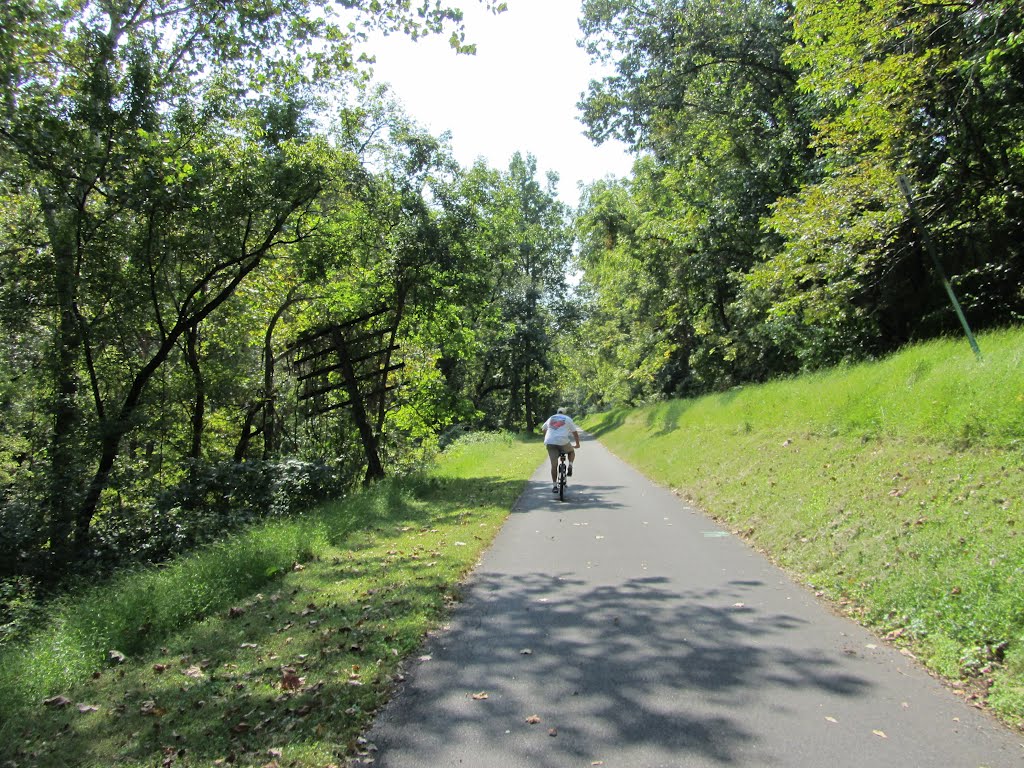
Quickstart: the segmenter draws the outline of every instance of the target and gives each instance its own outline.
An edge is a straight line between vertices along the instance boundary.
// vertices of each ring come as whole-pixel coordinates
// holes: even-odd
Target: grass
[[[0,648],[0,737],[8,764],[20,766],[291,766],[301,768],[340,765],[362,749],[359,739],[428,632],[443,622],[465,576],[491,541],[539,460],[536,441],[499,437],[466,440],[449,449],[431,475],[392,480],[292,521],[268,524],[162,568],[135,571],[49,606],[49,622],[22,644]],[[986,701],[1011,724],[1024,721],[1024,330],[982,335],[983,363],[978,364],[962,341],[925,344],[882,362],[702,398],[600,415],[585,423],[605,444],[659,481],[676,488],[851,614],[908,647],[970,697]]]
[[[985,359],[978,363],[963,340],[935,342],[914,347],[887,360],[701,398],[603,414],[586,419],[585,426],[623,458],[716,517],[827,598],[895,642],[904,644],[967,698],[988,705],[1011,725],[1024,726],[1024,331],[1017,329],[983,335],[979,340]]]
[[[272,523],[162,568],[129,573],[52,605],[49,623],[20,645],[0,649],[0,742],[8,746],[4,757],[17,766],[247,766],[288,765],[297,768],[339,765],[360,750],[359,736],[402,675],[403,664],[420,646],[425,634],[442,622],[458,593],[458,586],[495,535],[539,460],[535,441],[496,436],[462,442],[448,449],[431,475],[392,480],[293,521]]]

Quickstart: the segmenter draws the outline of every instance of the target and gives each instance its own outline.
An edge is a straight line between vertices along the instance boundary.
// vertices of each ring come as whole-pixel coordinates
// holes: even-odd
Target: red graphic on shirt
[[[550,421],[550,426],[556,429],[562,428],[566,423],[566,419],[563,417],[553,417]]]

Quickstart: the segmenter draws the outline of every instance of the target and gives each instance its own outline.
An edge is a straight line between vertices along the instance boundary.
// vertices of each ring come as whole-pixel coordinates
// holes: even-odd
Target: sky
[[[513,152],[535,155],[541,180],[550,169],[559,175],[558,198],[574,208],[578,202],[578,185],[610,176],[621,177],[630,173],[632,161],[623,144],[609,141],[597,148],[584,134],[576,105],[590,80],[601,76],[583,49],[577,47],[580,0],[507,0],[509,10],[496,16],[485,12],[477,0],[456,2],[465,12],[466,42],[477,44],[476,56],[457,55],[442,36],[413,41],[402,35],[373,38],[367,48],[377,57],[376,80],[388,82],[410,116],[436,135],[450,130],[455,158],[466,167],[482,156],[493,168],[506,169]]]

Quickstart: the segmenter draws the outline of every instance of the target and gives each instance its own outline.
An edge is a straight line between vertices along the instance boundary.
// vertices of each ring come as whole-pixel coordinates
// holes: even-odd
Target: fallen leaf
[[[541,722],[541,718],[537,715],[532,715],[526,718],[526,723],[531,724],[538,724]]]
[[[521,656],[522,655],[532,655],[533,651],[531,650],[533,649],[525,648],[520,651]]]
[[[553,728],[552,728],[548,730],[548,735],[552,737],[556,737],[557,735],[557,729]]]
[[[884,731],[878,730],[873,730],[872,733],[877,736],[881,738],[886,739],[888,738]]]
[[[99,711],[99,707],[97,705],[85,704],[78,704],[77,707],[78,711],[83,714],[95,712]]]
[[[245,733],[249,731],[251,726],[247,722],[242,721],[231,727],[231,731],[236,734],[240,734]]]
[[[169,665],[160,663],[153,665],[152,670],[157,674],[161,674],[169,668]]]
[[[471,695],[472,700],[485,700],[489,698],[489,695],[485,692],[478,692]]]
[[[831,716],[827,716],[826,715],[825,720],[831,723],[837,724],[838,720],[835,718]]]
[[[300,688],[304,682],[304,678],[299,677],[294,670],[288,669],[282,670],[281,688],[284,690],[294,690]]]
[[[159,717],[165,714],[167,710],[158,706],[156,702],[152,700],[146,700],[140,706],[140,712],[142,715]]]
[[[125,662],[127,657],[122,652],[115,650],[109,650],[107,656],[108,661],[120,664]]]
[[[237,618],[242,616],[245,614],[245,610],[241,608],[237,607],[231,607],[228,614],[230,619]]]
[[[56,708],[62,708],[69,705],[73,702],[67,697],[60,695],[44,699],[43,704],[46,706]]]

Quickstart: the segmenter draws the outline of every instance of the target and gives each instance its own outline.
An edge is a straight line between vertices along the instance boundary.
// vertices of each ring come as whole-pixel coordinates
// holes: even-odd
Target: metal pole
[[[913,192],[908,180],[901,174],[898,178],[899,185],[907,200],[912,219],[932,259],[933,263],[969,341],[970,345],[976,356],[980,360],[982,355],[979,347],[952,287],[944,271],[929,233],[920,217],[916,207]]]

